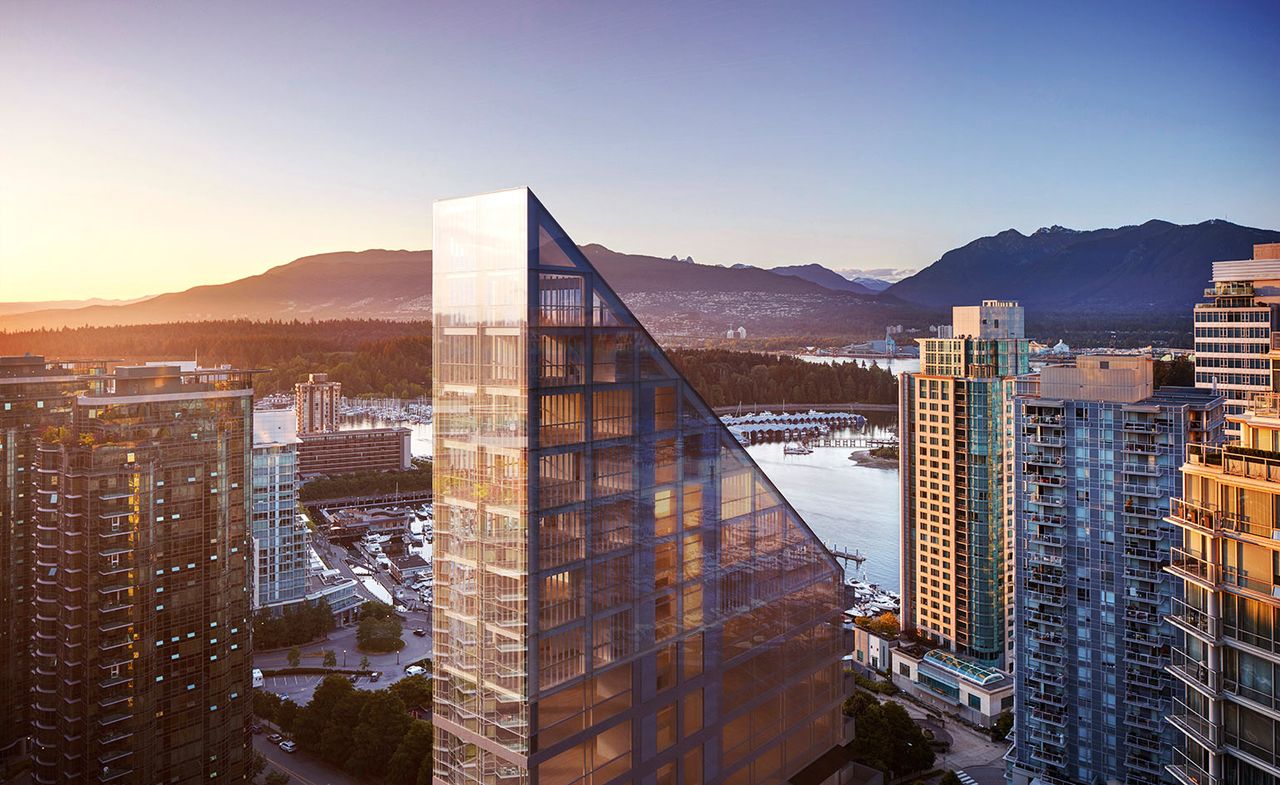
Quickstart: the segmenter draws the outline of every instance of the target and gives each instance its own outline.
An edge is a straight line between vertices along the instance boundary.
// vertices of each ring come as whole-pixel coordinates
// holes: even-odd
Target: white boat
[[[803,442],[798,442],[794,444],[788,444],[784,446],[784,454],[789,455],[805,455],[812,454],[815,450]]]

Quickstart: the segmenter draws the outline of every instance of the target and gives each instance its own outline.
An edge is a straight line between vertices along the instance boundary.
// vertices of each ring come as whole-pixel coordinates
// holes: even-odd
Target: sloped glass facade
[[[782,781],[841,741],[842,572],[832,557],[670,363],[661,350],[528,189],[520,189],[436,203],[434,219],[435,576],[435,778],[445,783],[745,783]]]

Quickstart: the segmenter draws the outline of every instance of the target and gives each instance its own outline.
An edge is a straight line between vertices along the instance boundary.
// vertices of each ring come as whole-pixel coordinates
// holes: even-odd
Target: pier
[[[850,561],[860,567],[865,562],[866,557],[858,550],[832,544],[828,544],[827,547],[829,551],[836,559],[844,561],[847,567]]]
[[[898,439],[888,438],[854,437],[847,438],[821,437],[805,443],[810,447],[816,448],[821,447],[852,449],[873,449],[883,447],[899,447]]]

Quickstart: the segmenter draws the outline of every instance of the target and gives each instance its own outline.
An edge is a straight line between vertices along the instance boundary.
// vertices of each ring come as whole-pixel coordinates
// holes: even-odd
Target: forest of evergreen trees
[[[0,333],[0,355],[32,353],[55,359],[97,358],[125,361],[199,359],[202,365],[229,364],[236,367],[264,369],[254,380],[259,395],[289,390],[308,373],[327,372],[331,379],[342,382],[344,395],[412,398],[430,394],[431,366],[430,323],[373,320],[283,321],[256,322],[244,320],[105,327],[91,327]],[[832,365],[808,363],[793,357],[716,349],[676,349],[669,353],[694,386],[714,406],[765,403],[895,402],[896,386],[889,372],[879,368],[862,368],[853,363]]]
[[[826,364],[805,362],[794,357],[722,350],[678,349],[668,353],[682,373],[711,406],[730,406],[740,404],[787,403],[891,403],[897,400],[897,387],[893,376],[885,369],[875,366],[864,368],[855,363]]]

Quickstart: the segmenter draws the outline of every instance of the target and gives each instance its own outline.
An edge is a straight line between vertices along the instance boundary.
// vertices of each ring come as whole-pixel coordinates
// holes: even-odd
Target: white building
[[[341,397],[341,383],[329,381],[326,374],[309,374],[308,381],[295,384],[295,399],[296,433],[301,434],[323,433],[337,431]]]
[[[1228,438],[1238,435],[1238,425],[1229,418],[1243,414],[1249,397],[1253,393],[1271,391],[1271,362],[1268,357],[1272,344],[1272,331],[1277,329],[1277,310],[1280,306],[1280,243],[1254,245],[1252,260],[1214,262],[1212,266],[1213,286],[1205,289],[1206,302],[1196,304],[1194,311],[1195,380],[1197,387],[1216,389],[1226,397],[1224,413],[1229,419],[1225,430]]]

